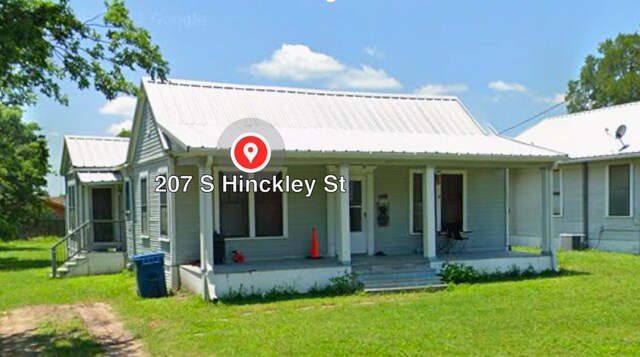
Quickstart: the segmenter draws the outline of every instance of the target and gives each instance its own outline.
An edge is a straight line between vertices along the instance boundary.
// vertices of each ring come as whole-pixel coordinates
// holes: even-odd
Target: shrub
[[[441,272],[442,280],[446,283],[472,283],[498,281],[511,280],[515,280],[549,274],[551,272],[545,272],[537,273],[531,265],[526,269],[522,270],[516,265],[511,266],[508,270],[502,271],[499,270],[491,272],[483,271],[478,271],[473,267],[460,263],[453,263],[447,262],[442,267]]]
[[[468,283],[475,282],[478,278],[478,273],[473,267],[460,263],[453,263],[447,262],[442,266],[441,273],[443,282],[448,283]]]

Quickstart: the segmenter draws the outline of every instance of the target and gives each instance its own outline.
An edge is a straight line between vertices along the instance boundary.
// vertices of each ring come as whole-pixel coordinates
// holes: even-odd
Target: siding
[[[148,101],[145,101],[138,130],[133,160],[135,164],[138,164],[155,158],[162,157],[164,153],[158,132],[157,126]]]
[[[583,200],[583,170],[581,165],[568,165],[562,167],[562,195],[563,213],[561,217],[554,217],[554,237],[558,237],[562,233],[582,233],[583,229],[583,208],[582,204]]]
[[[467,171],[467,182],[468,186],[467,191],[467,218],[468,222],[467,229],[474,232],[470,234],[470,240],[467,245],[467,251],[471,252],[478,251],[487,251],[504,250],[506,246],[505,239],[506,220],[505,203],[505,169],[474,169]]]
[[[227,260],[231,261],[231,252],[236,249],[243,252],[246,260],[262,260],[292,258],[301,258],[309,255],[311,236],[311,230],[314,225],[317,229],[320,253],[325,256],[327,248],[326,192],[321,188],[326,172],[326,168],[322,166],[294,166],[288,168],[288,174],[294,179],[316,179],[317,183],[312,196],[307,198],[304,193],[288,193],[288,222],[289,236],[285,239],[264,239],[226,240],[226,252]]]
[[[389,202],[389,225],[383,227],[379,226],[376,221],[374,230],[375,244],[375,251],[382,251],[389,254],[405,254],[418,252],[422,252],[422,235],[411,235],[409,231],[409,167],[395,167],[385,166],[376,168],[374,172],[374,207],[377,211],[377,204],[378,196],[387,194]],[[373,218],[377,217],[377,212],[371,217]]]
[[[185,175],[193,177],[187,192],[180,191],[172,195],[175,201],[175,211],[176,220],[175,224],[176,232],[175,246],[176,252],[176,264],[184,264],[200,260],[200,237],[199,214],[199,183],[198,170],[197,166],[176,166],[175,171],[175,175]]]
[[[537,167],[532,169],[514,169],[510,170],[510,196],[511,200],[510,207],[510,233],[512,236],[535,237],[540,237],[541,233],[541,174]]]

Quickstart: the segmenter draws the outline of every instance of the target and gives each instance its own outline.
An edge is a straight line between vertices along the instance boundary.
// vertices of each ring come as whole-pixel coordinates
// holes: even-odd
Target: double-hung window
[[[68,230],[71,231],[76,228],[76,186],[74,182],[68,186],[67,191],[67,196],[68,218]]]
[[[282,192],[270,190],[263,191],[259,189],[255,190],[254,182],[258,183],[264,180],[281,180],[283,176],[282,172],[262,172],[248,175],[235,172],[224,172],[220,171],[218,176],[219,202],[219,218],[221,234],[227,238],[265,238],[286,237],[286,195]],[[223,180],[237,182],[244,181],[244,190],[233,190],[231,185],[223,185]],[[271,185],[264,185],[264,187],[271,187]]]
[[[149,203],[148,180],[147,176],[141,177],[139,182],[140,196],[140,213],[141,231],[141,235],[147,237],[149,236],[149,216],[148,209]]]
[[[421,233],[423,229],[423,174],[421,173],[411,172],[411,178],[410,182],[411,192],[410,203],[411,233]]]
[[[632,187],[631,178],[632,168],[630,164],[619,164],[617,165],[609,165],[607,168],[607,180],[608,184],[607,191],[607,215],[613,217],[628,217],[632,215],[632,209],[631,205],[632,201],[631,197],[632,193]]]
[[[159,202],[160,224],[160,236],[166,238],[168,235],[168,218],[167,195],[167,190],[162,190],[159,194]],[[166,173],[161,173],[166,178],[167,177]]]

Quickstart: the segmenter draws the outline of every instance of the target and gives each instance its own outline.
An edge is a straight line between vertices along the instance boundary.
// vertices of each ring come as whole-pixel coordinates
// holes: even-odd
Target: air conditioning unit
[[[560,236],[560,248],[567,250],[582,250],[586,248],[586,243],[585,234],[579,233],[561,233]]]

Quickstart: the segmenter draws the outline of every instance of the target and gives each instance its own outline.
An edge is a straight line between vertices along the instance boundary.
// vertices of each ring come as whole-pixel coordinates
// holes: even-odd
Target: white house
[[[456,97],[377,93],[362,93],[244,85],[182,80],[159,82],[143,79],[125,165],[121,166],[122,187],[121,217],[125,220],[128,256],[147,251],[164,251],[167,283],[171,289],[187,288],[211,299],[241,288],[265,291],[275,286],[290,286],[300,291],[327,284],[329,278],[355,270],[370,288],[434,283],[434,272],[444,261],[460,261],[484,269],[506,269],[514,266],[544,270],[556,267],[551,245],[551,169],[561,154],[497,135],[483,129]],[[322,183],[327,174],[345,179],[345,191],[330,192],[317,188],[309,195],[304,192],[225,192],[220,189],[223,177],[236,177],[239,171],[229,163],[230,147],[221,144],[225,129],[249,117],[270,124],[282,139],[281,164],[244,178],[285,177]],[[535,200],[548,214],[539,215],[536,224],[541,228],[544,243],[542,254],[509,252],[508,245],[510,192],[507,173],[512,169],[533,170],[545,179]],[[195,179],[211,174],[217,187],[211,193],[194,184],[177,192],[157,193],[158,177],[191,176]],[[321,259],[309,260],[312,228],[316,227]],[[233,251],[242,251],[245,263],[233,263]]]
[[[553,172],[553,191],[554,237],[570,235],[583,237],[589,248],[615,251],[640,253],[640,193],[634,189],[640,181],[640,173],[636,169],[640,159],[640,102],[636,102],[573,114],[547,118],[517,136],[517,140],[569,154],[567,158],[561,160]],[[522,244],[539,245],[540,228],[531,222],[541,215],[539,205],[523,205],[539,196],[538,174],[529,170],[516,170],[511,172],[512,211],[511,244]]]

